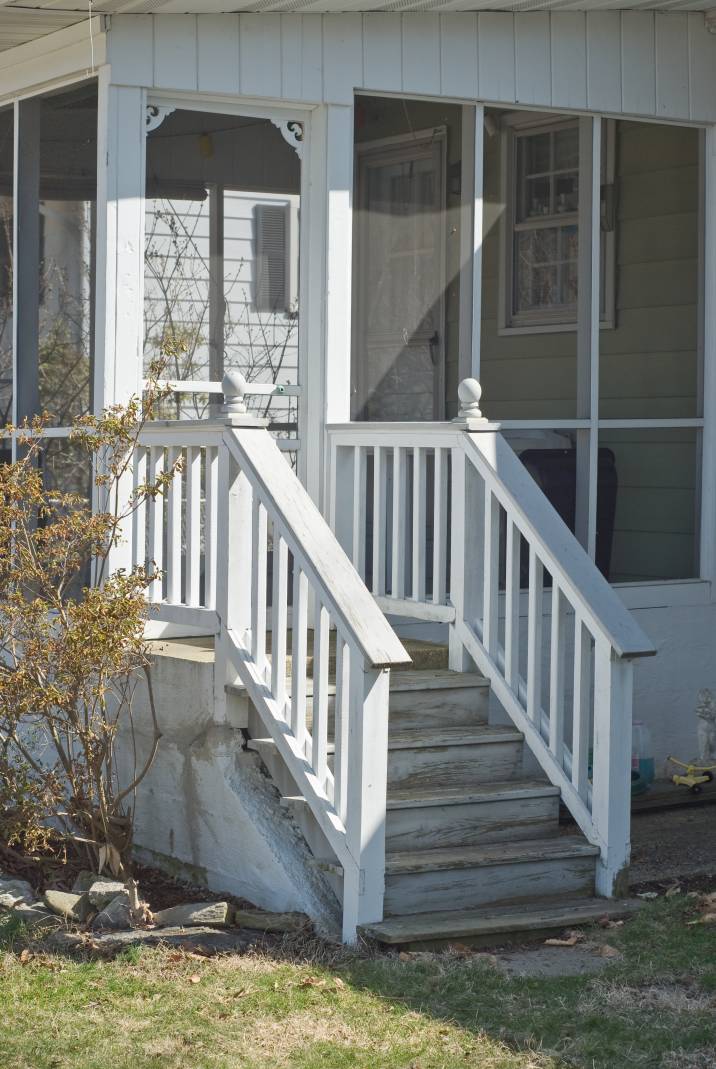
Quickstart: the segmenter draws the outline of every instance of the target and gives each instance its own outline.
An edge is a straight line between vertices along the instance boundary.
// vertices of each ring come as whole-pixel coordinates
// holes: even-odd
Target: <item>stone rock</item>
[[[72,887],[72,893],[77,894],[82,894],[88,892],[91,886],[102,878],[99,875],[89,870],[82,870],[78,875]]]
[[[76,922],[81,922],[85,920],[91,908],[87,895],[66,892],[49,888],[43,895],[43,900],[48,909],[59,916],[69,921]]]
[[[229,907],[227,902],[206,902],[202,903],[184,904],[159,911],[154,914],[154,922],[161,927],[175,926],[180,927],[192,927],[208,925],[225,926],[228,922]]]
[[[62,925],[62,920],[39,903],[33,906],[19,905],[13,911],[13,916],[16,916],[30,931],[38,928],[49,929],[54,929]]]
[[[125,886],[122,882],[110,880],[96,879],[88,889],[87,893],[89,901],[95,908],[101,910],[120,894],[127,894]]]
[[[26,881],[7,877],[0,877],[0,907],[11,909],[20,904],[29,905],[36,901],[36,896],[34,891],[30,884]]]
[[[306,914],[298,912],[274,913],[260,910],[238,909],[234,912],[233,923],[239,927],[258,930],[266,932],[294,932],[302,930],[309,926],[311,922]]]
[[[109,929],[114,930],[122,930],[131,928],[131,916],[128,896],[125,892],[115,896],[97,915],[92,923],[93,930]]]
[[[65,951],[94,951],[103,956],[115,954],[133,945],[161,945],[204,954],[210,956],[219,953],[239,953],[258,943],[262,938],[258,932],[219,930],[207,927],[197,927],[190,930],[180,927],[157,929],[136,929],[103,933],[96,932],[80,934],[63,930],[52,933],[47,941],[51,945]]]

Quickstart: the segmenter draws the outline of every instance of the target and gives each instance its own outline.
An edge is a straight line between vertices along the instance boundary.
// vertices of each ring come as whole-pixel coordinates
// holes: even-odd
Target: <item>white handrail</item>
[[[135,485],[151,474],[173,470],[166,496],[160,495],[134,514],[131,544],[134,564],[153,559],[163,572],[150,593],[161,619],[197,625],[211,617],[215,634],[215,695],[221,707],[227,685],[243,684],[268,734],[329,843],[343,872],[343,939],[353,941],[359,924],[383,919],[389,680],[390,666],[410,663],[410,658],[261,420],[246,413],[244,380],[236,374],[226,376],[221,387],[227,401],[220,421],[173,421],[149,425],[141,435],[134,466]]]
[[[329,426],[328,500],[330,517],[339,539],[385,611],[413,619],[440,621],[448,625],[451,667],[459,670],[474,664],[489,678],[495,692],[589,840],[601,848],[596,888],[608,896],[620,890],[629,852],[632,661],[655,653],[654,647],[500,434],[499,426],[481,418],[479,384],[468,379],[460,385],[461,416],[452,423],[354,424]],[[527,587],[526,632],[522,625],[522,590]]]

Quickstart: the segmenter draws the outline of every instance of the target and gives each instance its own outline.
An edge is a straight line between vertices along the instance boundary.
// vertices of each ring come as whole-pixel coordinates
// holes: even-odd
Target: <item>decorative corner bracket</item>
[[[296,120],[281,120],[272,118],[271,122],[280,132],[285,141],[293,148],[300,159],[303,157],[303,150],[304,128],[303,123]]]
[[[150,133],[159,127],[165,119],[165,118],[177,109],[173,106],[162,106],[155,104],[147,104],[145,112],[145,129],[146,133]]]

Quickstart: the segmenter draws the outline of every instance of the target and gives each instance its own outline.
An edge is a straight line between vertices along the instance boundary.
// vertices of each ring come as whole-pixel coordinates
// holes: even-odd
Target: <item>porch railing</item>
[[[472,661],[490,681],[496,697],[512,719],[587,838],[601,849],[596,889],[607,896],[620,892],[629,858],[631,726],[634,659],[655,653],[652,645],[494,425],[481,417],[479,383],[468,379],[460,386],[461,417],[453,423],[351,424],[329,427],[328,501],[331,524],[354,565],[386,612],[409,619],[441,622],[449,625],[450,667],[460,670]]]
[[[410,662],[407,654],[325,521],[264,426],[246,413],[241,376],[227,376],[223,384],[227,404],[222,422],[166,422],[148,425],[143,431],[133,466],[135,483],[142,483],[148,470],[155,474],[180,460],[166,494],[158,496],[134,515],[131,534],[133,563],[153,560],[163,572],[150,592],[155,618],[215,632],[217,706],[223,706],[227,682],[243,685],[343,869],[343,935],[352,941],[358,924],[383,919],[384,829],[386,802],[389,668]],[[329,676],[335,676],[333,741],[329,741]]]

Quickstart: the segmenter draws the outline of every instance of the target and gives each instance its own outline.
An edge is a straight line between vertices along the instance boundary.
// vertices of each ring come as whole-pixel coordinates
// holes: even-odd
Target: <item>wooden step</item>
[[[363,935],[385,944],[419,948],[427,946],[436,947],[457,940],[478,945],[498,945],[515,937],[521,940],[532,937],[539,938],[571,928],[594,922],[605,916],[611,919],[625,918],[642,906],[638,900],[610,900],[599,898],[539,898],[527,904],[467,910],[436,911],[389,917],[381,922],[362,926],[360,930]]]
[[[532,779],[485,784],[472,790],[456,789],[452,786],[435,790],[415,789],[391,789],[388,794],[386,828],[386,850],[392,852],[443,847],[468,847],[513,839],[544,838],[558,833],[559,789],[548,783]]]
[[[558,836],[538,840],[501,842],[478,847],[433,849],[391,853],[386,856],[386,890],[384,908],[386,916],[456,909],[474,909],[496,904],[516,903],[559,893],[588,896],[594,894],[595,858],[600,851],[579,836]]]
[[[511,727],[476,724],[432,729],[413,728],[391,732],[389,740],[388,767],[388,787],[393,788],[435,790],[449,783],[454,788],[472,788],[485,783],[505,781],[516,777],[522,769],[523,734]]]

